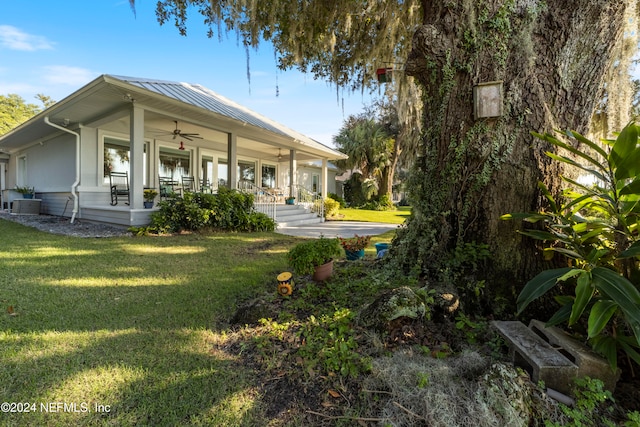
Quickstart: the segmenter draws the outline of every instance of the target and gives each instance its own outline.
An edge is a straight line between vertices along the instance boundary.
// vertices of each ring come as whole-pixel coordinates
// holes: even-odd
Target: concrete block
[[[573,382],[578,371],[578,367],[554,348],[547,342],[521,322],[517,321],[493,321],[492,325],[506,341],[510,349],[510,355],[514,364],[526,370],[530,375],[533,382],[543,381],[547,387],[568,395],[572,395]]]
[[[582,377],[586,376],[599,379],[603,382],[606,389],[613,392],[621,372],[614,372],[610,367],[606,359],[602,357],[593,351],[587,346],[569,335],[564,331],[555,327],[546,327],[544,322],[537,320],[532,320],[528,327],[571,361],[578,367],[577,377]]]

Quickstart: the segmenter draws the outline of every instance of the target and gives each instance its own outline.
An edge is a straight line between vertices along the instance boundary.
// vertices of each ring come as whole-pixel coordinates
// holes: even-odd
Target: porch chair
[[[109,173],[110,189],[111,201],[111,205],[114,206],[118,204],[118,197],[122,197],[126,196],[126,200],[125,204],[128,205],[130,204],[130,192],[129,187],[128,172],[113,172],[113,171]]]
[[[206,193],[210,194],[214,192],[213,191],[211,184],[209,180],[200,179],[200,190],[202,193]]]
[[[161,199],[165,199],[173,195],[175,192],[174,185],[175,187],[176,182],[171,179],[172,178],[159,176],[160,196]]]
[[[190,176],[182,176],[181,181],[182,179],[182,188],[183,192],[196,192],[196,186],[194,177]]]

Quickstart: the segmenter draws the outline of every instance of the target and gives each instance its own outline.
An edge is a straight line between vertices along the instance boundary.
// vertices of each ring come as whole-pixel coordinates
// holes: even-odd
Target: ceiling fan
[[[188,140],[191,141],[195,138],[196,139],[202,139],[204,138],[200,137],[198,133],[185,133],[181,131],[178,127],[178,121],[174,121],[174,122],[176,126],[175,130],[172,131],[173,139],[176,139],[176,137],[180,137]]]

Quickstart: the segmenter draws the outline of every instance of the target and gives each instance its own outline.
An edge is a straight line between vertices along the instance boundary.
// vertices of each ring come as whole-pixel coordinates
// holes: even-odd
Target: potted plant
[[[22,187],[18,186],[13,190],[23,195],[24,200],[25,199],[33,199],[35,191],[35,188],[26,186]]]
[[[294,205],[295,197],[288,197],[285,199],[285,203],[288,205]]]
[[[342,247],[345,251],[347,260],[356,260],[364,257],[364,248],[370,243],[371,236],[359,236],[356,234],[351,238],[338,238]]]
[[[144,192],[144,207],[148,209],[152,208],[154,204],[155,197],[157,196],[158,192],[154,189],[145,189]]]
[[[300,275],[313,274],[313,280],[318,281],[326,280],[332,273],[333,269],[333,258],[341,255],[340,243],[336,238],[329,239],[322,236],[318,239],[311,240],[295,245],[288,253],[288,257],[289,263],[295,273]]]

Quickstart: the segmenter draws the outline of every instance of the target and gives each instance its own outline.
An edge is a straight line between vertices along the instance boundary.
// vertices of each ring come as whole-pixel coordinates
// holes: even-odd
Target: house
[[[15,187],[33,186],[42,213],[124,225],[144,225],[149,222],[150,210],[143,207],[143,188],[160,189],[163,178],[179,187],[185,177],[192,177],[197,191],[215,191],[220,185],[274,196],[281,202],[286,196],[299,194],[303,191],[325,197],[328,192],[334,192],[336,169],[330,161],[345,158],[344,154],[248,109],[200,85],[108,75],[103,75],[0,138],[0,206],[9,209],[22,195],[14,191]],[[126,172],[129,194],[113,203],[110,181],[113,172]]]

